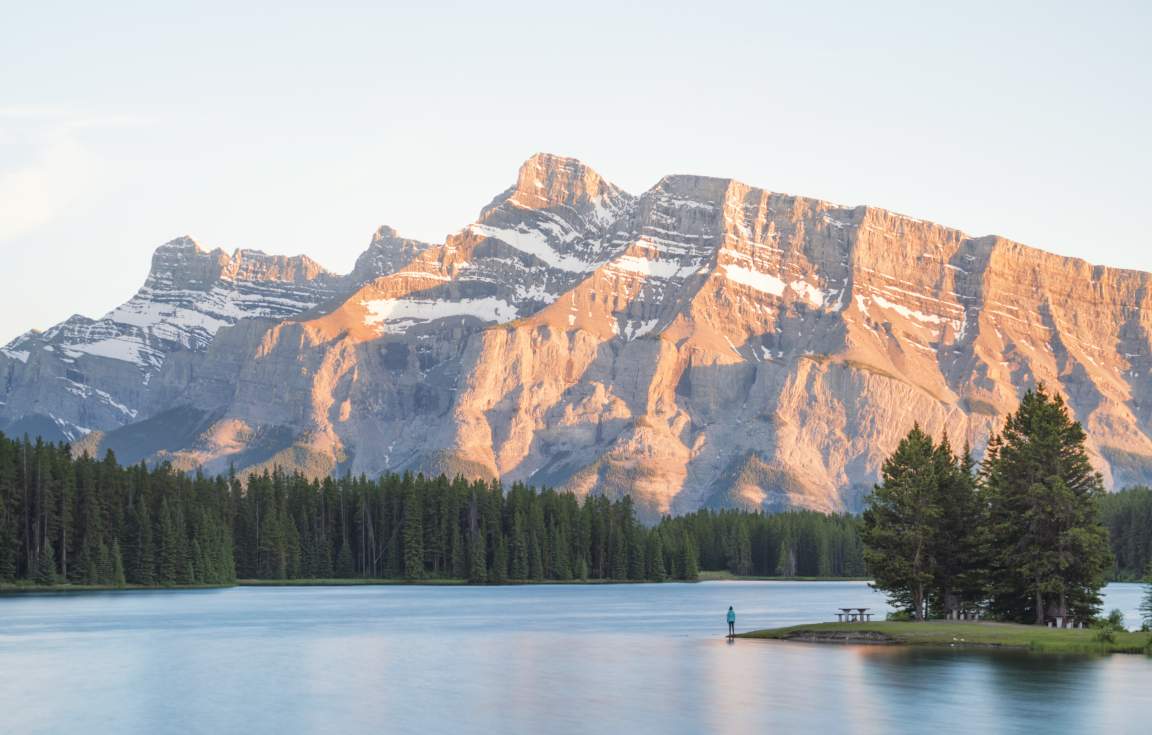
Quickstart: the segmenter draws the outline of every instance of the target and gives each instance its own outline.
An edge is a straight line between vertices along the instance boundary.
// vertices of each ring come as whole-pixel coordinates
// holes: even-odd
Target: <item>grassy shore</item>
[[[882,621],[867,623],[820,623],[754,631],[738,634],[737,638],[786,640],[807,642],[880,644],[956,648],[997,648],[1059,653],[1147,653],[1151,635],[1145,632],[1117,632],[1113,643],[1094,641],[1096,631],[1091,629],[1059,629],[1006,623],[933,621],[923,623]]]

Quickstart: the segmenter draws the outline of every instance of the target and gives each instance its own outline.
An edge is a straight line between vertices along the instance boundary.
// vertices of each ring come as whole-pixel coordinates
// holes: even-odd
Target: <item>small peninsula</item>
[[[960,622],[938,621],[918,622],[883,621],[864,623],[822,623],[758,630],[737,634],[735,638],[779,640],[820,643],[919,646],[941,648],[1015,649],[1049,653],[1147,653],[1152,639],[1147,632],[1116,631],[1110,640],[1099,640],[1095,629],[1052,628],[1040,626],[993,622]]]

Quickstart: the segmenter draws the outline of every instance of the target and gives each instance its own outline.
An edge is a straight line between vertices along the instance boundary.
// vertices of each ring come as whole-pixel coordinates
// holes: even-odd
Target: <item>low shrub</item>
[[[1116,637],[1116,633],[1125,631],[1124,624],[1124,615],[1122,611],[1118,609],[1113,609],[1108,616],[1097,621],[1094,626],[1095,632],[1093,636],[1093,640],[1100,643],[1115,643]]]

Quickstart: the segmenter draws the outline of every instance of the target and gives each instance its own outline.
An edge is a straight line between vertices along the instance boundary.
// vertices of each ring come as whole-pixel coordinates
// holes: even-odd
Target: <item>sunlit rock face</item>
[[[390,270],[396,261],[405,262],[427,245],[397,238],[388,228],[381,228],[350,277],[331,274],[307,257],[271,256],[259,251],[237,250],[230,255],[219,249],[207,251],[189,237],[181,237],[157,248],[145,283],[131,299],[97,320],[77,315],[44,332],[28,332],[0,350],[0,430],[38,434],[54,439],[76,441],[93,431],[106,431],[138,421],[151,413],[153,382],[171,356],[182,352],[203,353],[221,329],[253,317],[277,321],[307,312],[353,292],[358,285]]]
[[[1064,394],[1089,431],[1094,460],[1111,487],[1152,481],[1149,274],[1091,266],[994,237],[978,237],[870,207],[848,207],[758,189],[729,179],[669,175],[638,197],[621,191],[579,161],[541,153],[524,163],[514,184],[483,209],[478,220],[434,245],[404,239],[382,227],[350,276],[330,275],[308,259],[204,251],[184,238],[159,249],[149,280],[137,296],[98,322],[76,317],[46,333],[21,336],[0,354],[0,427],[52,426],[87,449],[113,448],[125,460],[172,461],[177,467],[242,470],[279,466],[316,475],[407,470],[498,478],[591,493],[631,494],[648,518],[710,506],[856,510],[884,460],[914,421],[978,451],[1024,390],[1042,381]]]

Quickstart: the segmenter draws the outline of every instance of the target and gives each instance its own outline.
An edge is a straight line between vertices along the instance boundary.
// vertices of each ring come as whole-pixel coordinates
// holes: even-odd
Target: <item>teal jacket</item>
[[[727,614],[727,623],[735,623],[736,617],[734,610],[730,609]]]

